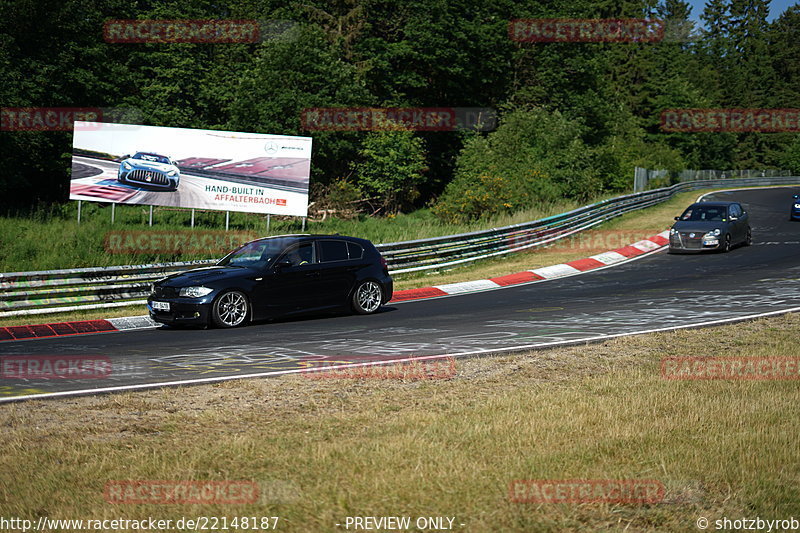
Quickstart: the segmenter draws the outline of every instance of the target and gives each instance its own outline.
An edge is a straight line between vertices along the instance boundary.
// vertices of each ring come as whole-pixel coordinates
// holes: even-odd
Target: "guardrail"
[[[546,244],[590,228],[617,216],[664,202],[679,192],[705,188],[799,184],[800,177],[760,177],[753,178],[720,179],[685,182],[669,187],[627,195],[599,202],[557,215],[530,222],[468,233],[377,245],[389,265],[391,274],[396,274],[448,267],[481,259],[515,252]],[[214,264],[216,260],[140,265],[132,265],[0,274],[0,316],[39,314],[85,309],[106,308],[144,303],[151,283],[167,275],[196,267]]]

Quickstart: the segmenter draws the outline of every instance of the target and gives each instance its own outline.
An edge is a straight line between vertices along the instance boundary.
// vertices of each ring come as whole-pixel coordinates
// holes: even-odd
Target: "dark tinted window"
[[[347,242],[348,249],[349,253],[349,259],[361,259],[363,256],[363,248],[359,244],[351,242]]]
[[[701,205],[688,208],[681,217],[681,220],[702,221],[722,221],[726,216],[726,208],[723,206],[705,206]]]
[[[321,240],[319,242],[321,253],[321,258],[322,262],[330,262],[348,260],[348,253],[347,242],[335,240]]]
[[[274,239],[267,239],[250,242],[244,245],[221,260],[218,264],[221,265],[240,266],[258,268],[263,268],[270,265],[274,260],[286,247],[291,241],[290,239],[280,238]]]
[[[290,261],[293,266],[297,266],[316,263],[316,259],[314,251],[314,247],[312,242],[306,242],[288,249],[284,259]]]

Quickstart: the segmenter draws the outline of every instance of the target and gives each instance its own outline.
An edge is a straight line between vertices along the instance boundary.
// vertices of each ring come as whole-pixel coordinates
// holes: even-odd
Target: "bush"
[[[538,204],[558,201],[565,196],[580,199],[593,197],[602,190],[602,178],[592,167],[592,152],[581,140],[581,130],[578,124],[563,117],[560,113],[536,109],[512,112],[505,116],[499,128],[486,136],[476,136],[468,140],[458,158],[455,176],[433,207],[434,214],[447,223],[462,223],[503,213],[511,213],[533,207]]]
[[[424,174],[427,170],[425,161],[426,153],[422,139],[407,131],[383,131],[367,134],[358,152],[359,160],[352,165],[358,187],[375,203],[374,212],[394,213],[415,200],[420,195],[416,187],[425,179]]]

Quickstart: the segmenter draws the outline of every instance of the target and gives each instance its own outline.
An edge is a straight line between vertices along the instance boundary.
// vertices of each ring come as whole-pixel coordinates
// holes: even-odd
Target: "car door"
[[[320,271],[324,287],[322,289],[319,296],[322,305],[331,307],[345,305],[355,280],[358,267],[358,262],[350,259],[347,240],[335,239],[319,239],[318,244],[318,249],[320,253]]]
[[[277,259],[275,263],[269,266],[256,290],[257,294],[253,305],[259,312],[259,316],[271,316],[316,308],[316,295],[321,289],[321,280],[315,244],[312,240],[290,245]]]
[[[746,230],[746,224],[747,222],[744,218],[744,214],[740,205],[738,204],[731,204],[729,208],[728,218],[730,219],[733,227],[733,233],[732,238],[734,243],[738,243],[744,241]]]

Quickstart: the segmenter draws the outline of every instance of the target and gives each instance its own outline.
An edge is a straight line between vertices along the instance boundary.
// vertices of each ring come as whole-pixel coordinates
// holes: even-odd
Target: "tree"
[[[422,139],[410,132],[399,130],[393,131],[383,131],[370,133],[366,135],[358,152],[358,159],[352,166],[358,186],[365,192],[370,199],[374,198],[377,205],[375,213],[394,213],[416,199],[419,194],[417,188],[424,180],[426,171],[425,150]]]

